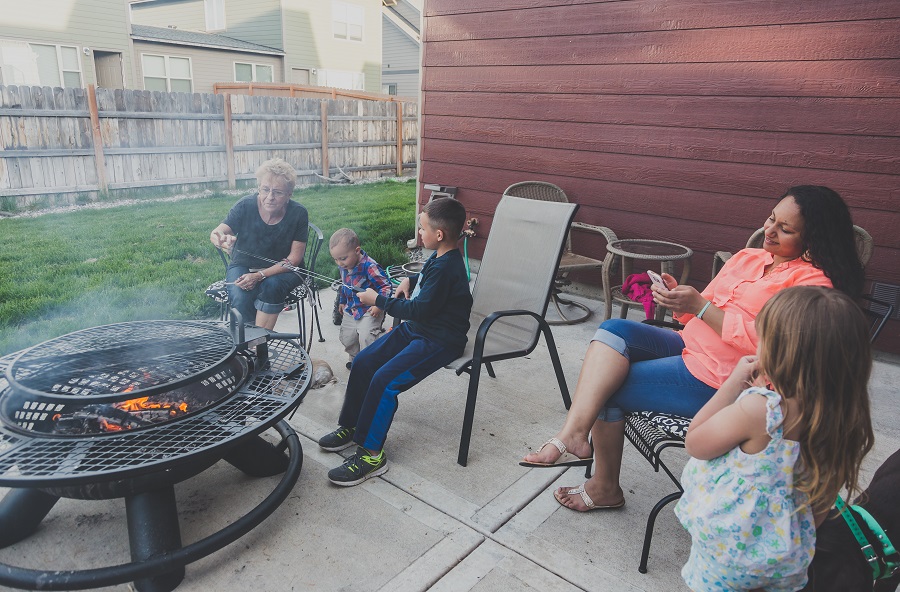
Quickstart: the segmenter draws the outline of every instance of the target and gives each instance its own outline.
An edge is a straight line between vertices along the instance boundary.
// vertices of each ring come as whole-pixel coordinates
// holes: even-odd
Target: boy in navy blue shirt
[[[329,480],[338,485],[351,486],[387,472],[387,459],[383,447],[396,410],[398,395],[462,355],[466,343],[472,302],[464,262],[456,245],[465,221],[465,210],[461,203],[452,198],[441,198],[427,203],[420,215],[420,234],[425,248],[435,250],[417,277],[404,279],[398,287],[394,298],[386,297],[371,289],[359,294],[360,301],[367,306],[376,306],[394,317],[407,320],[359,353],[354,360],[337,429],[321,438],[318,443],[326,451],[339,451],[356,444],[358,450],[342,464],[328,473]]]

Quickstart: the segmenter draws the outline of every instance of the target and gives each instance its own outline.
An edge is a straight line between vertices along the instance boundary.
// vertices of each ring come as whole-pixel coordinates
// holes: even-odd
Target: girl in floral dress
[[[794,287],[780,291],[764,306],[755,322],[760,341],[756,356],[745,356],[715,395],[692,419],[685,446],[691,457],[682,475],[684,493],[674,511],[693,538],[690,556],[681,573],[692,591],[754,590],[793,591],[804,588],[815,545],[815,531],[844,487],[850,497],[857,488],[860,463],[873,444],[867,387],[872,361],[865,316],[851,298],[837,290],[819,287]]]

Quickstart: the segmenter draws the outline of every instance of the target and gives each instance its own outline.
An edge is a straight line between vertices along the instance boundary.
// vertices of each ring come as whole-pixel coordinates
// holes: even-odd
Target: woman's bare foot
[[[523,460],[528,463],[551,465],[559,460],[563,453],[557,447],[548,441],[537,451],[526,455]],[[554,437],[562,442],[566,452],[583,459],[590,458],[593,453],[592,448],[585,435],[583,440],[577,441],[573,438],[560,434]]]
[[[605,489],[589,480],[581,486],[575,487],[561,487],[554,491],[554,496],[560,504],[575,511],[584,512],[596,509],[606,509],[619,508],[625,504],[624,493],[618,485],[613,488]],[[588,502],[594,504],[589,507]]]

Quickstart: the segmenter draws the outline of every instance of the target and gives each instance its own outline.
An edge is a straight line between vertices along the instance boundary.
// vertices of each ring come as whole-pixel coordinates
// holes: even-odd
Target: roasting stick
[[[233,248],[234,251],[257,259],[279,265],[302,277],[304,276],[331,284],[335,283],[338,280],[289,264],[285,261],[278,261],[246,252],[239,249]],[[356,292],[364,292],[364,289],[354,286],[344,286]]]

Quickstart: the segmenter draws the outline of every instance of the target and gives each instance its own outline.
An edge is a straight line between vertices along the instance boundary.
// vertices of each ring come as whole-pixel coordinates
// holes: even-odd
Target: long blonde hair
[[[829,509],[844,486],[851,496],[858,488],[858,475],[862,459],[872,447],[874,439],[867,386],[872,366],[872,358],[865,315],[854,301],[839,290],[820,287],[802,286],[781,290],[767,302],[756,319],[757,331],[761,341],[759,368],[776,391],[786,399],[795,399],[799,404],[799,417],[788,418],[789,427],[799,426],[803,468],[796,487],[809,496],[809,503],[815,513]]]

